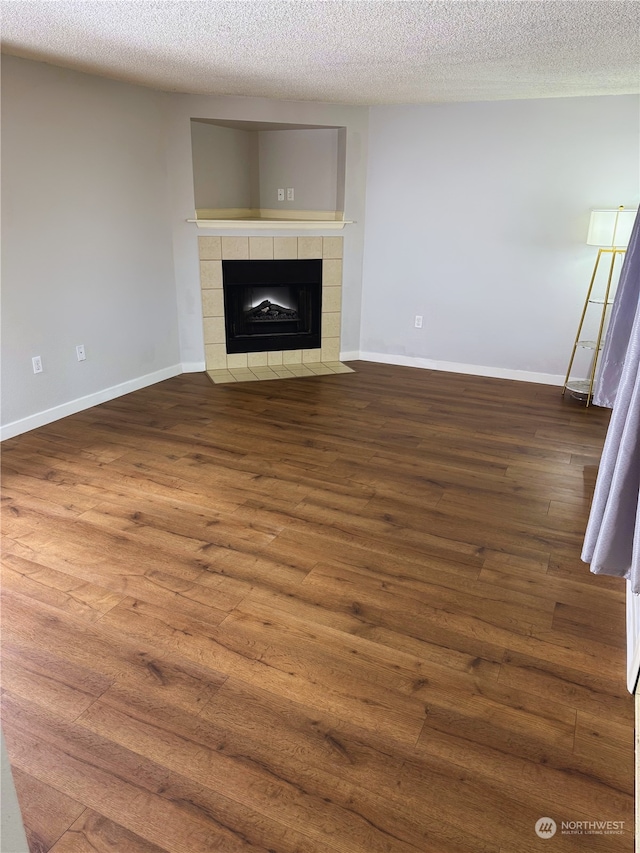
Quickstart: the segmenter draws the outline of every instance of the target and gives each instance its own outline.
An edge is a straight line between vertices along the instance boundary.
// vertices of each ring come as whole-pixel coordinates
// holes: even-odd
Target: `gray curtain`
[[[582,553],[582,557],[594,573],[618,576],[629,580],[634,593],[640,593],[640,348],[640,219],[637,215],[622,269],[594,389],[594,404],[613,409],[602,455]]]

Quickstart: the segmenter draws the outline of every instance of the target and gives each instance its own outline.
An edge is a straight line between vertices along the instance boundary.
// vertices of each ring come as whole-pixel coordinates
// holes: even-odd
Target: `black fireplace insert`
[[[297,260],[231,260],[222,262],[227,353],[240,353],[319,348],[321,344],[322,261],[318,259]]]

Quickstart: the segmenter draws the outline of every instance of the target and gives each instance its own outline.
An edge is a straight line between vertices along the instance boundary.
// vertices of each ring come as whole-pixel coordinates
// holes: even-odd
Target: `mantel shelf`
[[[353,224],[352,220],[289,220],[259,219],[187,219],[186,222],[195,223],[199,229],[212,229],[265,230],[342,230],[346,224]]]

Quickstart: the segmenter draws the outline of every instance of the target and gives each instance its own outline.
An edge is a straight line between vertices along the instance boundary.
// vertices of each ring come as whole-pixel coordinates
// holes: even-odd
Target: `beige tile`
[[[201,260],[217,260],[221,259],[221,240],[220,236],[199,236],[198,238],[199,256]]]
[[[342,260],[336,260],[328,259],[323,261],[323,274],[322,276],[323,284],[329,286],[338,286],[342,284]]]
[[[266,367],[268,363],[268,352],[253,352],[248,354],[248,367],[250,368],[264,366]]]
[[[227,368],[230,370],[241,368],[248,368],[247,353],[240,353],[238,354],[229,354],[227,357]]]
[[[297,259],[298,255],[298,242],[296,237],[273,237],[274,247],[274,253],[273,257],[276,259]]]
[[[334,286],[323,286],[322,295],[322,310],[325,312],[339,312],[341,309],[341,300],[342,288]]]
[[[252,372],[258,380],[276,379],[279,375],[272,369],[268,367],[255,367],[257,368],[252,368]]]
[[[222,288],[222,265],[220,260],[204,260],[200,262],[200,276],[202,289],[215,288]]]
[[[318,375],[329,375],[334,373],[331,369],[320,363],[316,364],[311,364],[307,365],[313,374]]]
[[[302,360],[302,350],[291,350],[289,351],[283,351],[283,365],[287,366],[297,364],[301,364]]]
[[[274,373],[280,378],[289,378],[295,376],[289,368],[282,366],[277,366],[273,368]]]
[[[331,338],[323,336],[322,342],[321,355],[322,362],[334,362],[339,360],[340,354],[340,337]]]
[[[203,317],[220,317],[224,316],[224,311],[223,290],[202,290],[202,301]]]
[[[323,237],[322,254],[322,258],[339,259],[343,258],[343,237]]]
[[[249,237],[249,257],[256,260],[263,259],[273,259],[274,256],[273,237]]]
[[[322,237],[308,236],[298,237],[298,258],[303,259],[318,259],[322,258]]]
[[[304,365],[300,364],[301,365],[290,365],[289,368],[290,372],[295,376],[299,377],[306,376],[310,376],[314,375],[310,369]]]
[[[234,382],[253,382],[258,381],[256,377],[250,372],[244,374],[238,374],[234,375]]]
[[[222,259],[227,260],[245,260],[249,259],[249,237],[225,236],[221,238],[222,246]]]
[[[306,349],[302,351],[302,360],[304,364],[313,363],[319,363],[321,360],[321,349]]]
[[[325,362],[327,366],[331,368],[334,373],[352,373],[356,371],[349,367],[345,364],[340,362]]]
[[[274,351],[268,353],[268,365],[270,366],[283,365],[283,355],[282,351]]]
[[[254,376],[253,372],[247,368],[229,368],[229,372],[236,378],[250,377],[249,378]]]
[[[225,370],[227,367],[227,359],[226,346],[223,344],[210,344],[205,346],[205,358],[207,370]]]
[[[224,318],[220,317],[204,318],[204,338],[205,344],[224,344],[226,339],[225,336],[225,325]]]
[[[232,382],[236,381],[233,376],[229,371],[223,370],[214,370],[208,371],[208,375],[212,380],[216,384]]]
[[[322,333],[323,337],[331,338],[340,336],[341,328],[341,317],[340,313],[327,313],[323,312],[322,317]]]

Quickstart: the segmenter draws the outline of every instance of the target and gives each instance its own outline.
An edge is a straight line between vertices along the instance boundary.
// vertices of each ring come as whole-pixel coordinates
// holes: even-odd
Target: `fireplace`
[[[322,292],[322,260],[318,259],[282,260],[222,260],[226,345],[226,350],[229,354],[282,351],[319,348],[321,344]]]
[[[300,234],[287,236],[198,236],[198,242],[206,370],[213,382],[223,382],[307,376],[323,372],[328,364],[334,372],[349,370],[343,365],[339,367],[341,322],[343,237]],[[239,261],[285,261],[315,261],[322,277],[321,297],[320,342],[312,346],[300,345],[294,349],[278,349],[261,351],[227,352],[225,300],[223,286],[223,263]],[[289,303],[280,295],[271,297],[262,295],[258,304],[266,299],[286,309]]]

